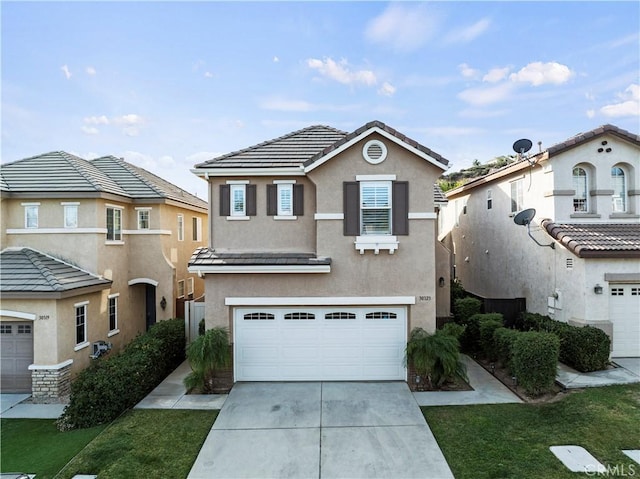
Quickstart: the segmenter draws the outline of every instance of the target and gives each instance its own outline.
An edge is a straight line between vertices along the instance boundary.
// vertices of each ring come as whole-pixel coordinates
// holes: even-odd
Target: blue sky
[[[88,159],[109,154],[123,157],[206,199],[206,183],[188,171],[195,163],[315,124],[326,124],[349,132],[372,120],[381,120],[450,160],[452,171],[511,152],[513,141],[524,137],[548,146],[608,122],[638,134],[640,130],[640,3],[636,2],[217,2],[1,2],[2,40],[2,163],[62,149]]]

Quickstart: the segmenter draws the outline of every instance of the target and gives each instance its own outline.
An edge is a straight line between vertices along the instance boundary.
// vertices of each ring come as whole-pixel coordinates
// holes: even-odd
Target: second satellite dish
[[[518,139],[513,145],[513,150],[517,153],[523,155],[529,151],[532,147],[533,144],[531,140],[527,139]]]
[[[522,226],[530,224],[531,221],[534,217],[536,213],[536,209],[530,208],[522,211],[515,215],[514,220],[515,223]]]

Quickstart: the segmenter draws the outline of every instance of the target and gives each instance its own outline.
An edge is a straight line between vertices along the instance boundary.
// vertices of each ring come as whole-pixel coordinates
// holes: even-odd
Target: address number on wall
[[[432,297],[430,296],[418,296],[419,301],[431,301],[432,299]]]

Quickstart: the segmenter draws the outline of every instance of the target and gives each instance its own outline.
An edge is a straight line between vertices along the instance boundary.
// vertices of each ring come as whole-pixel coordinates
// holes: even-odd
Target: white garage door
[[[234,314],[235,370],[236,381],[279,381],[330,380],[406,380],[406,371],[403,363],[406,344],[406,309],[396,307],[351,308],[266,308],[236,309]]]
[[[31,322],[1,322],[0,327],[0,390],[4,393],[30,393],[32,389],[31,376],[31,372],[27,367],[33,363],[33,327]]]
[[[640,285],[636,284],[612,284],[610,287],[610,319],[613,324],[613,340],[612,357],[636,357],[640,356]]]

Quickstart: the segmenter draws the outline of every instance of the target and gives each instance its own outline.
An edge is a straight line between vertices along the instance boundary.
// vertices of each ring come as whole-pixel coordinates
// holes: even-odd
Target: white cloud
[[[72,75],[67,65],[65,64],[60,68],[64,74],[66,78],[66,79],[70,79]]]
[[[93,76],[97,73],[95,68],[91,66],[87,66],[85,70],[88,75]]]
[[[84,119],[84,123],[92,125],[98,125],[102,124],[107,125],[110,123],[108,118],[104,115],[100,115],[102,116],[97,116],[85,117]]]
[[[484,18],[470,26],[450,32],[445,38],[445,43],[469,43],[482,34],[489,28],[491,22],[488,18]]]
[[[339,62],[337,62],[330,58],[326,58],[323,60],[311,58],[306,61],[308,67],[317,71],[323,76],[347,85],[360,83],[368,86],[375,85],[377,81],[375,74],[370,70],[351,70],[348,62],[344,59]]]
[[[276,63],[278,63],[280,61],[278,56],[274,56],[273,58],[273,62]]]
[[[143,123],[143,118],[136,114],[127,114],[117,117],[113,118],[114,123],[118,124],[131,125],[138,125]]]
[[[484,87],[470,88],[459,93],[458,98],[474,106],[483,106],[506,100],[509,97],[513,90],[513,84],[509,83],[502,83],[497,85],[489,87]]]
[[[212,78],[213,76],[213,74],[211,72],[207,71],[204,73],[204,77],[207,78]]]
[[[380,89],[378,91],[379,94],[385,96],[392,96],[394,95],[396,91],[396,87],[391,84],[387,82],[384,82]]]
[[[534,62],[527,65],[517,72],[510,75],[510,80],[514,82],[528,83],[534,86],[538,86],[549,83],[558,85],[567,82],[573,76],[573,72],[565,65],[554,62],[543,63],[541,62]]]
[[[458,64],[458,68],[463,77],[468,78],[474,78],[478,76],[479,75],[479,71],[471,67],[466,63],[463,63],[459,65]]]
[[[84,125],[81,128],[81,130],[85,133],[89,135],[95,135],[99,133],[99,131],[97,128]]]
[[[510,70],[509,66],[504,68],[495,68],[490,70],[482,79],[484,82],[495,83],[500,81],[506,78]]]
[[[131,137],[135,137],[139,136],[140,132],[138,127],[134,126],[127,126],[122,130],[125,135]]]
[[[613,117],[640,116],[640,84],[632,84],[626,88],[624,92],[617,95],[621,101],[607,105],[601,108],[600,111],[604,116]]]
[[[432,11],[428,11],[424,4],[418,6],[393,3],[379,16],[370,21],[365,31],[365,37],[372,42],[391,46],[394,50],[405,51],[412,51],[422,46],[436,33],[439,22],[438,16]]]
[[[589,110],[587,110],[586,113],[587,118],[591,119],[595,117],[595,110],[591,109]]]

